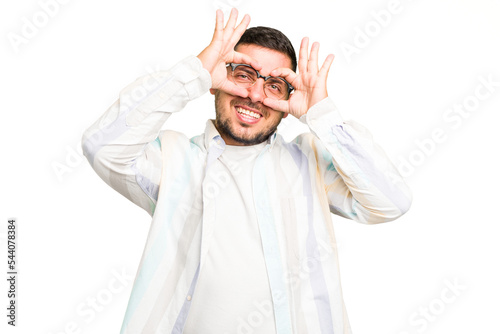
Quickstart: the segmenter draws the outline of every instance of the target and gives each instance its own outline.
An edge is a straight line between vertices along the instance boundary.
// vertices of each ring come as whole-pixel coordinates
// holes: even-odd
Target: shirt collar
[[[209,119],[206,123],[205,134],[205,146],[208,150],[212,144],[213,146],[214,144],[219,146],[223,149],[225,147],[225,143],[213,123],[213,120]]]

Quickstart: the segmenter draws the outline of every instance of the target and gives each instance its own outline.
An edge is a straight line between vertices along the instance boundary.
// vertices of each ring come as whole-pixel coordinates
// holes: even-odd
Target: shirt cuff
[[[212,83],[210,74],[203,66],[201,60],[195,56],[190,56],[180,62],[172,68],[171,72],[175,79],[176,79],[183,84],[190,101],[206,93],[210,88]]]
[[[342,117],[340,113],[331,99],[327,97],[314,105],[309,109],[307,113],[301,116],[299,120],[305,124],[307,124],[312,131],[318,133],[322,129],[330,129],[337,125],[342,125],[344,122]]]

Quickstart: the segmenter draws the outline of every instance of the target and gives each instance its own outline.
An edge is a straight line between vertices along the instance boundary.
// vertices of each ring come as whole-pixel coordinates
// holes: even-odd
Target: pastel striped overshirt
[[[211,78],[197,57],[188,57],[169,70],[152,73],[142,77],[121,91],[119,98],[84,134],[82,143],[84,152],[91,165],[104,181],[152,215],[152,222],[121,330],[122,334],[153,333],[182,333],[196,289],[198,276],[204,265],[217,217],[214,200],[224,187],[222,177],[211,174],[211,165],[224,151],[225,143],[209,119],[205,133],[190,139],[178,132],[160,129],[171,113],[182,110],[187,103],[207,92],[211,85]],[[335,239],[332,222],[333,214],[367,224],[391,221],[405,213],[411,205],[411,195],[400,175],[383,152],[373,141],[368,131],[357,123],[344,120],[328,97],[314,106],[300,120],[309,126],[311,132],[300,135],[291,142],[285,142],[277,132],[270,136],[254,164],[252,176],[252,191],[270,288],[277,334],[347,334],[351,332],[342,296]]]

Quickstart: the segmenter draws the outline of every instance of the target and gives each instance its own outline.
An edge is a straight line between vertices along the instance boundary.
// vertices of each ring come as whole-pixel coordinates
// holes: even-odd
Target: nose
[[[257,80],[254,85],[248,88],[249,95],[248,96],[251,100],[252,102],[257,103],[257,102],[262,103],[263,101],[266,97],[264,90],[264,83],[265,81],[261,78],[257,79]]]

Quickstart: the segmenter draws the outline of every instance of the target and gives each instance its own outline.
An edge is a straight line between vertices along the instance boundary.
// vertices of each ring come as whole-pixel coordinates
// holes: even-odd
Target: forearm
[[[179,63],[170,70],[152,73],[138,79],[120,92],[119,99],[84,133],[82,141],[83,151],[92,166],[102,179],[116,190],[135,203],[151,213],[154,209],[162,166],[159,141],[155,141],[164,123],[172,113],[181,110],[191,100],[205,93],[210,86],[210,77],[196,57],[190,57]]]
[[[399,217],[407,211],[411,204],[411,193],[401,176],[381,148],[374,142],[370,133],[362,126],[354,122],[344,122],[340,114],[330,99],[325,99],[313,107],[301,120],[307,123],[312,131],[320,140],[328,152],[334,168],[325,168],[328,193],[330,204],[344,215],[355,220],[366,223],[376,223],[390,221]]]

